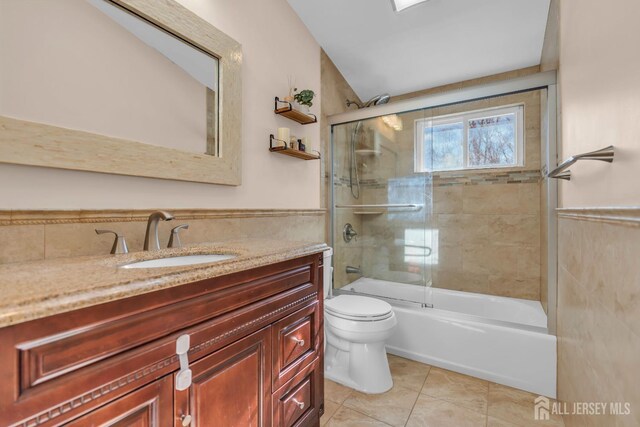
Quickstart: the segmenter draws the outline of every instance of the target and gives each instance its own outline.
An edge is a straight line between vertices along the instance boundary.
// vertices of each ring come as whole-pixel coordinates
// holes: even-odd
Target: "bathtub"
[[[335,292],[342,293],[354,292],[382,298],[392,304],[398,320],[398,327],[386,346],[389,353],[425,363],[549,397],[556,398],[556,337],[548,333],[546,316],[540,302],[411,285],[367,278],[361,278]]]

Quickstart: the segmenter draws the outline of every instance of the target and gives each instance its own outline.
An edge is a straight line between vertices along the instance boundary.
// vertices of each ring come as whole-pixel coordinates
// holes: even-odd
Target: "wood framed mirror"
[[[0,37],[2,48],[4,77],[0,83],[0,162],[6,163],[185,181],[230,185],[241,185],[241,79],[242,51],[239,43],[173,0],[65,0],[53,2],[41,2],[37,0],[9,0],[0,2]]]

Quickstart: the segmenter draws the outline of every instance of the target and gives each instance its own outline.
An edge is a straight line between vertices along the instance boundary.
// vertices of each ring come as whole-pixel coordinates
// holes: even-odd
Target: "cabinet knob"
[[[301,410],[303,410],[305,407],[305,403],[303,402],[301,402],[294,398],[292,398],[292,402],[296,404],[299,408]]]
[[[182,415],[181,418],[181,425],[184,427],[186,427],[190,425],[192,421],[192,416],[190,415]]]
[[[304,339],[300,339],[294,336],[294,337],[291,338],[298,346],[303,347],[305,345],[305,341]]]

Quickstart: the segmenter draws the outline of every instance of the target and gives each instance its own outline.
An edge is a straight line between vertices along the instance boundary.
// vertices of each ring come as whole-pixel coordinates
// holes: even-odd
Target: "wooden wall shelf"
[[[269,151],[271,152],[278,153],[301,159],[306,160],[317,160],[321,158],[320,154],[315,153],[311,153],[285,147],[273,147],[273,140],[278,141],[272,133],[270,136],[270,146]]]
[[[317,123],[317,117],[313,114],[308,114],[295,109],[293,107],[291,103],[285,101],[281,101],[278,97],[275,97],[275,105],[274,114],[281,115],[303,125]],[[281,104],[285,104],[285,106],[279,108],[278,106],[279,102]]]

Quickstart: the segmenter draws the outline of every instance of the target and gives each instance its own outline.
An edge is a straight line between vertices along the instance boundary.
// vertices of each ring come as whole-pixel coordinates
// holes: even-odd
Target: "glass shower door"
[[[334,257],[334,287],[338,292],[354,292],[396,300],[430,305],[427,287],[431,285],[432,245],[433,233],[428,225],[431,220],[431,177],[428,171],[418,170],[418,149],[424,141],[417,141],[416,124],[424,119],[424,110],[374,118],[358,122],[334,125],[332,129],[333,155],[333,235]]]

